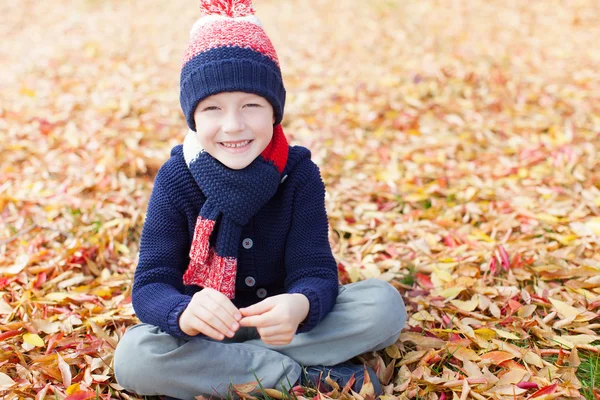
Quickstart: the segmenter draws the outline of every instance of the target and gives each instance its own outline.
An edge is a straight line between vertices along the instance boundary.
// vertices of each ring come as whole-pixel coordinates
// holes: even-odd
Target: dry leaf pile
[[[376,369],[386,389],[386,397],[444,399],[577,398],[594,390],[575,376],[583,356],[598,354],[600,341],[600,94],[599,7],[595,1],[521,3],[500,1],[444,2],[437,0],[312,2],[256,0],[254,4],[279,53],[288,92],[285,127],[292,143],[309,146],[327,184],[332,243],[344,283],[375,276],[391,281],[404,295],[410,317],[398,343],[379,353],[364,356]],[[189,1],[56,1],[8,0],[1,3],[0,94],[0,394],[5,398],[107,399],[128,397],[115,382],[111,367],[112,351],[126,328],[137,322],[130,301],[130,289],[144,214],[154,175],[173,145],[181,142],[186,129],[177,104],[180,62],[195,15]],[[301,393],[305,396],[369,398],[368,388],[360,395],[341,389],[327,394]]]

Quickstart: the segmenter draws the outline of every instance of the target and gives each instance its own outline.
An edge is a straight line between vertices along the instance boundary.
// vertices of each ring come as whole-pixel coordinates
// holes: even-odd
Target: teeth
[[[222,142],[222,145],[229,148],[236,148],[245,146],[250,142],[248,139],[247,141],[236,143],[232,143]]]

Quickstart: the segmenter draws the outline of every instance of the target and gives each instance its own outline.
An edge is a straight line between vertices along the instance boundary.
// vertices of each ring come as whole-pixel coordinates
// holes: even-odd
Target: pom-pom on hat
[[[282,121],[286,94],[277,55],[271,42],[263,29],[259,19],[254,15],[251,0],[200,0],[200,8],[201,16],[191,29],[189,45],[184,54],[180,82],[180,102],[189,127],[195,131],[194,112],[199,102],[208,96],[222,92],[232,92],[237,91],[253,93],[261,96],[268,100],[273,107],[275,115],[275,127]]]

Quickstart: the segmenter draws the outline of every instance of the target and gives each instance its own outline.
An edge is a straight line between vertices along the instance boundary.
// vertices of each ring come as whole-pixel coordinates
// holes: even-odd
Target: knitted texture
[[[273,137],[266,149],[248,166],[240,170],[234,170],[227,167],[208,153],[202,150],[189,162],[189,168],[197,184],[207,198],[201,209],[197,220],[190,252],[190,264],[184,276],[184,283],[188,285],[194,284],[199,286],[212,288],[221,292],[231,299],[235,296],[235,281],[237,269],[237,253],[241,232],[241,226],[246,224],[249,220],[277,191],[283,169],[287,161],[289,148],[281,126],[274,130]],[[214,249],[210,247],[209,241],[214,229],[216,229],[216,241]]]
[[[200,3],[201,17],[194,25],[190,34],[190,42],[184,53],[180,81],[180,103],[189,127],[195,131],[194,113],[199,101],[215,93],[239,91],[258,94],[268,100],[273,107],[275,116],[275,126],[280,124],[283,117],[286,93],[283,83],[278,57],[272,44],[254,13],[250,0],[202,0]]]
[[[237,272],[235,284],[235,297],[232,301],[236,307],[245,307],[260,301],[267,297],[285,293],[302,293],[309,299],[310,307],[308,315],[298,332],[308,332],[331,311],[338,293],[337,267],[328,241],[328,224],[324,200],[325,190],[318,168],[310,159],[310,152],[301,146],[289,147],[289,157],[282,174],[286,179],[278,185],[276,192],[262,207],[241,226],[240,239],[237,244]],[[184,159],[182,145],[172,149],[171,157],[161,168],[157,176],[150,200],[141,238],[139,262],[135,272],[132,299],[133,305],[139,319],[175,336],[190,338],[179,329],[178,319],[200,287],[184,284],[183,276],[190,261],[189,254],[198,216],[207,199],[197,184]]]

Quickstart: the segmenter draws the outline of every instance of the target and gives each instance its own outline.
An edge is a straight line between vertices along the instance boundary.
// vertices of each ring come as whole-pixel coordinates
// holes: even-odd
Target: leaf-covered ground
[[[292,143],[309,146],[327,184],[332,243],[344,282],[378,276],[392,282],[404,295],[411,319],[397,344],[377,354],[362,356],[377,369],[389,398],[431,399],[600,398],[600,287],[600,31],[598,3],[593,0],[520,2],[495,0],[451,1],[428,0],[310,1],[255,0],[255,7],[278,51],[288,92],[285,126]],[[178,103],[180,62],[197,9],[194,1],[3,0],[0,4],[0,147],[0,395],[6,399],[136,398],[116,385],[111,367],[113,349],[127,327],[137,323],[130,302],[131,284],[143,218],[154,176],[173,145],[181,143],[186,129]]]

